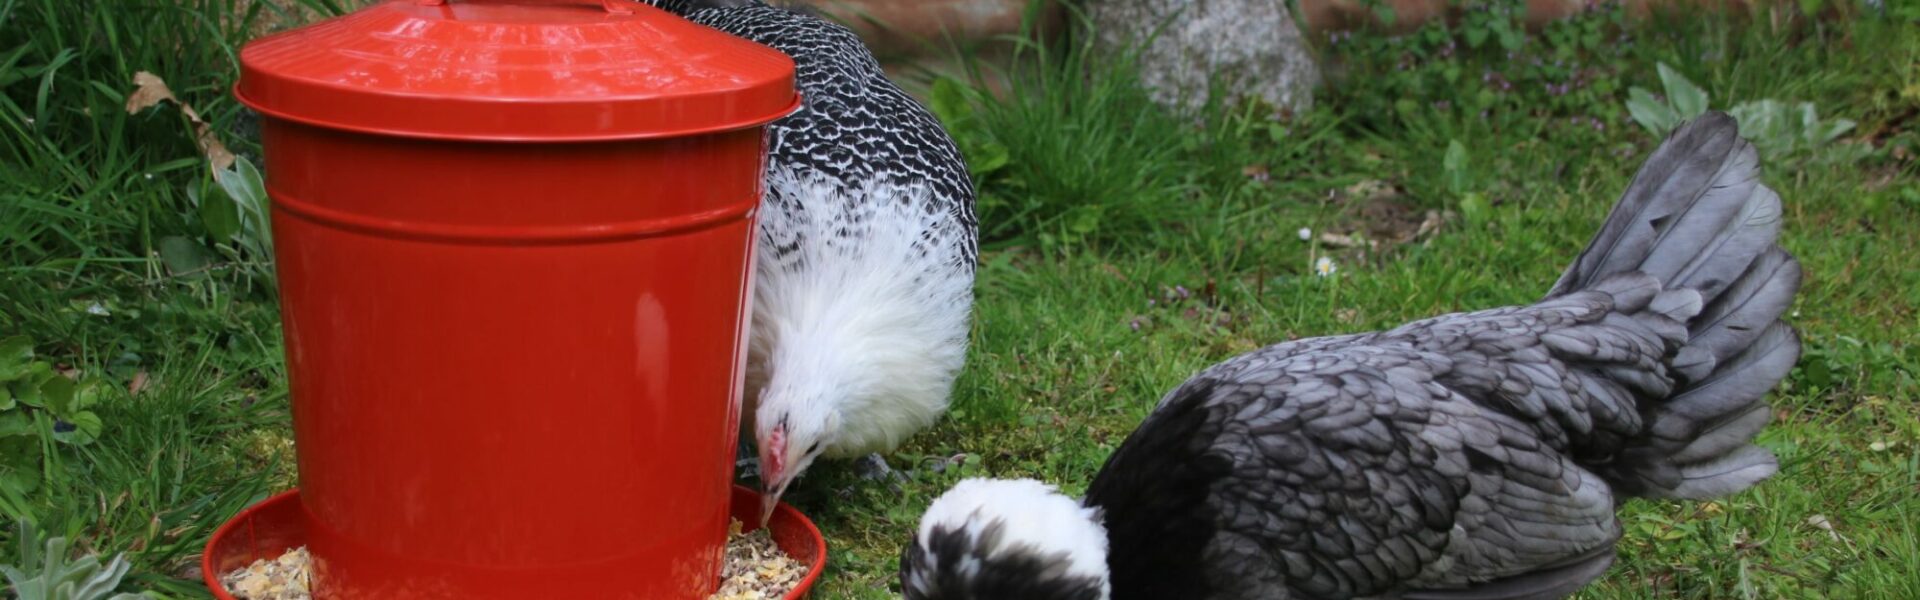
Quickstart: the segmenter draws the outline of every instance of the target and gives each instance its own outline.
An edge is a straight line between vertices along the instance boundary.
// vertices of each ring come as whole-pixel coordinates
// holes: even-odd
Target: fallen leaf
[[[1376,180],[1362,180],[1351,185],[1343,190],[1346,196],[1351,199],[1369,200],[1389,198],[1395,195],[1392,186],[1384,181]]]
[[[141,71],[134,75],[133,82],[136,88],[128,97],[126,108],[130,115],[165,102],[174,102],[193,125],[195,132],[195,142],[216,171],[229,169],[236,159],[231,151],[220,141],[210,125],[202,119],[192,106],[181,101],[174,95],[163,79],[149,72]]]
[[[222,171],[227,170],[236,160],[235,155],[221,143],[209,126],[203,122],[197,124],[197,142],[215,170]]]
[[[137,395],[152,386],[147,371],[142,370],[136,373],[129,384],[129,395]]]
[[[1428,210],[1414,235],[1414,239],[1422,239],[1436,232],[1447,221],[1455,217],[1453,211],[1440,211]]]
[[[1807,524],[1823,531],[1833,540],[1838,541],[1841,539],[1830,520],[1825,515],[1815,514],[1807,519]]]
[[[178,101],[162,79],[148,72],[142,71],[134,75],[133,82],[136,87],[135,91],[129,95],[126,105],[126,109],[129,114],[134,114],[165,101]],[[193,120],[198,120],[198,115],[188,110],[182,110]]]
[[[1322,232],[1318,239],[1321,244],[1334,248],[1350,248],[1364,245],[1371,249],[1376,244],[1370,240],[1345,234],[1330,232]]]

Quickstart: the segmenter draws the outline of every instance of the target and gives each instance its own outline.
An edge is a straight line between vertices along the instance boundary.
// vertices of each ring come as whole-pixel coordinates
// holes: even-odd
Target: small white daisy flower
[[[99,316],[109,316],[110,314],[109,310],[99,303],[92,303],[85,309],[88,314]]]
[[[1332,274],[1337,271],[1337,267],[1330,257],[1323,257],[1317,259],[1314,265],[1315,273],[1320,276],[1327,276]]]
[[[1312,232],[1310,228],[1302,227],[1297,232],[1299,239],[1303,241],[1310,241],[1312,236]]]

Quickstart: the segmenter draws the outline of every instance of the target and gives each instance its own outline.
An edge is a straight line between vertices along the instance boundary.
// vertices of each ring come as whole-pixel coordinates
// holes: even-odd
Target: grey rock
[[[1178,109],[1193,109],[1207,102],[1211,76],[1219,76],[1224,90],[1238,100],[1252,94],[1277,107],[1300,113],[1311,107],[1312,91],[1320,82],[1320,73],[1307,42],[1283,0],[1094,0],[1086,7],[1096,33],[1096,42],[1103,52],[1116,53],[1152,39],[1139,53],[1140,76],[1156,102]]]

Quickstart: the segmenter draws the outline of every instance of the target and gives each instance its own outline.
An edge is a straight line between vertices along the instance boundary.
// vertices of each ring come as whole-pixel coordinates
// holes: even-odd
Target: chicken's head
[[[838,430],[837,415],[831,406],[817,401],[798,401],[786,394],[771,393],[764,396],[754,419],[762,491],[761,524],[765,524],[788,487],[820,456],[832,446]]]

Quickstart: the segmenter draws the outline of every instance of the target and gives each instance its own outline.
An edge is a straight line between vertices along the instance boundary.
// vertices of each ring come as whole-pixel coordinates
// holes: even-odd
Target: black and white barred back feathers
[[[953,226],[931,228],[922,235],[929,244],[952,244],[960,266],[971,272],[977,260],[977,224],[974,213],[975,191],[960,151],[933,114],[887,78],[881,66],[855,33],[839,24],[799,10],[770,6],[756,0],[645,0],[651,4],[695,22],[778,50],[796,60],[796,83],[805,104],[798,112],[771,125],[770,162],[806,178],[820,178],[843,185],[926,186],[925,193],[908,193],[927,215],[950,214]],[[779,258],[795,251],[803,240],[782,239],[768,247]],[[791,201],[772,188],[767,200],[769,209],[780,210]]]
[[[815,15],[748,0],[650,0],[654,4],[692,22],[780,51],[793,59],[802,108],[768,126],[769,152],[761,210],[742,424],[757,440],[762,488],[774,499],[816,459],[879,458],[945,414],[968,343],[977,248],[973,185],[959,149],[936,116],[888,79],[880,64],[853,30]]]

